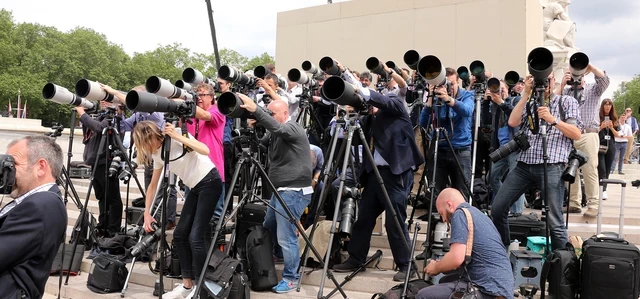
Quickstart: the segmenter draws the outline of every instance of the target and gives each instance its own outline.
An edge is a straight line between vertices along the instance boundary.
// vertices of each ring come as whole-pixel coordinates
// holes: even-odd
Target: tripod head
[[[58,123],[54,123],[51,127],[51,129],[52,131],[44,133],[45,136],[48,136],[54,138],[58,137],[62,135],[62,131],[64,130],[64,126]]]

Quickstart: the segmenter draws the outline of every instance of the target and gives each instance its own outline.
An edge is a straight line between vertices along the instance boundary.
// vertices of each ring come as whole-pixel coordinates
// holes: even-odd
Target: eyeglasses
[[[627,109],[627,110],[624,111],[626,112],[631,112],[632,110],[631,109]]]
[[[213,94],[206,93],[204,94],[198,94],[198,96],[202,97],[206,96],[210,96]]]

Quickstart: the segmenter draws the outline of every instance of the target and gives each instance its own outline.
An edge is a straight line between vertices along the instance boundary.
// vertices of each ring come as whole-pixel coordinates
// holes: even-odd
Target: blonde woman
[[[147,233],[155,229],[150,225],[156,221],[150,213],[150,208],[155,197],[154,193],[161,178],[164,161],[161,157],[163,141],[166,136],[171,137],[171,147],[169,157],[169,171],[179,176],[187,187],[191,188],[183,206],[181,217],[174,232],[174,238],[180,262],[183,282],[175,287],[172,291],[163,296],[163,298],[186,298],[193,292],[193,279],[198,279],[203,268],[207,250],[204,239],[206,228],[213,215],[216,203],[222,191],[222,181],[217,169],[208,156],[209,150],[206,145],[190,136],[184,138],[170,123],[166,123],[163,132],[152,121],[141,121],[133,128],[132,135],[134,142],[137,146],[139,163],[146,163],[152,159],[154,168],[151,182],[147,188],[144,218],[144,228]],[[183,144],[191,150],[183,156]]]

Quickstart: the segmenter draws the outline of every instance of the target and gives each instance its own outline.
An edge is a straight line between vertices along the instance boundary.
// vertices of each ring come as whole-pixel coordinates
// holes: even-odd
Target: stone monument
[[[575,39],[576,25],[570,18],[568,12],[568,7],[572,0],[540,0],[543,10],[543,18],[544,46],[550,50],[554,56],[554,70],[556,79],[562,78],[564,68],[568,67],[568,62],[571,55],[578,51],[575,45]]]

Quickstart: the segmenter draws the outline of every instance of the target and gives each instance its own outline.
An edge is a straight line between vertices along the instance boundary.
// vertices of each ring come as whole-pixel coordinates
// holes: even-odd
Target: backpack
[[[78,244],[84,245],[85,250],[89,250],[96,247],[94,246],[98,244],[98,239],[93,229],[95,229],[97,225],[97,222],[93,214],[87,211],[84,215],[85,215],[81,220],[79,219],[74,226],[69,243],[74,245],[75,239],[79,237]]]
[[[410,281],[408,283],[406,298],[411,299],[415,298],[419,291],[424,288],[431,286],[433,284],[422,279],[418,278]],[[377,293],[372,296],[371,299],[400,299],[403,291],[404,283],[396,285],[389,290],[383,294],[381,293]]]
[[[543,265],[540,281],[541,291],[541,299],[545,299],[545,287],[547,280],[549,283],[549,295],[552,295],[554,299],[574,299],[578,291],[579,285],[580,263],[575,251],[574,247],[571,243],[567,243],[566,248],[558,249],[551,252],[547,257]]]
[[[251,282],[250,285],[252,290],[257,291],[262,291],[269,290],[278,284],[278,279],[272,253],[273,245],[271,233],[261,225],[257,225],[248,229],[248,234],[246,240],[246,250],[245,250],[248,268],[247,274]]]

